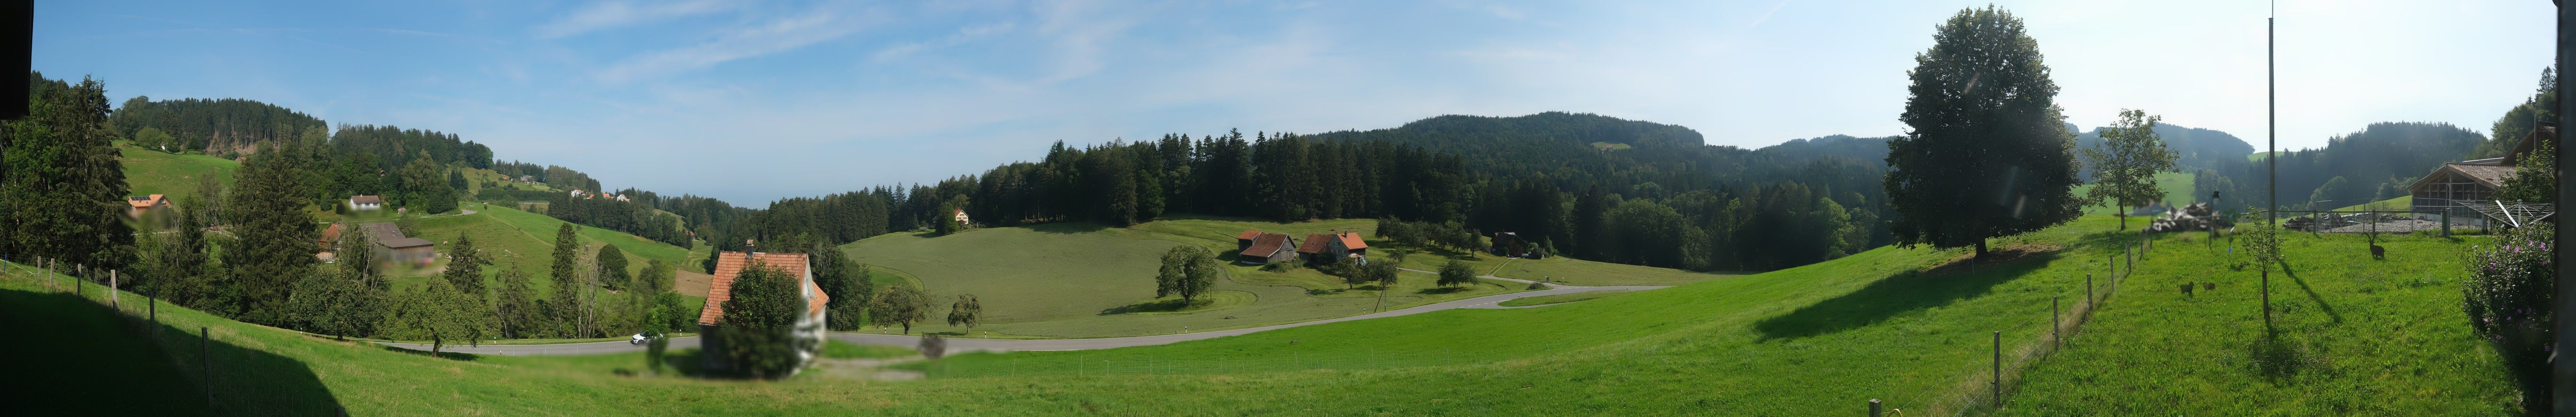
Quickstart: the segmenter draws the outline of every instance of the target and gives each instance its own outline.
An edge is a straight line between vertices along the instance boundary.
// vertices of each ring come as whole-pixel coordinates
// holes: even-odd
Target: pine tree
[[[630,274],[627,267],[628,260],[621,249],[613,245],[605,245],[593,256],[598,269],[599,279],[604,286],[623,290],[630,289]]]
[[[116,135],[105,123],[108,107],[102,83],[86,78],[76,85],[43,78],[40,73],[29,73],[28,114],[24,119],[0,123],[0,155],[8,155],[0,169],[0,252],[16,256],[39,256],[94,268],[121,268],[133,259],[134,231],[124,222],[124,198],[128,187],[112,141]]]
[[[230,311],[238,311],[243,321],[272,325],[286,325],[284,313],[293,288],[291,278],[301,277],[314,260],[318,232],[309,209],[309,199],[297,194],[295,172],[288,157],[273,149],[253,156],[240,170],[230,206],[235,226],[231,230],[239,239],[223,249],[224,268],[230,271],[240,292]]]
[[[582,277],[579,264],[581,249],[573,225],[567,223],[560,226],[554,243],[551,270],[552,290],[545,307],[550,325],[561,328],[558,332],[568,337],[578,337],[580,326],[575,325],[583,318],[584,306],[580,301],[580,281]]]
[[[484,265],[490,264],[489,260],[474,247],[470,232],[461,233],[448,252],[450,262],[445,267],[443,277],[462,293],[482,301],[487,297],[482,270]]]

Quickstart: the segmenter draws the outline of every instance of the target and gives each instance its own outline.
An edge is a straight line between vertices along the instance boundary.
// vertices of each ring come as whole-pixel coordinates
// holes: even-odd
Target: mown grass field
[[[1966,408],[1950,400],[1982,391],[1990,331],[2004,331],[2007,350],[2042,344],[2050,296],[2081,297],[2085,272],[2107,271],[2108,244],[2119,241],[2107,217],[2096,216],[2065,227],[1996,242],[2000,248],[2068,248],[1970,269],[1954,264],[1963,251],[1885,248],[1809,266],[1581,302],[1522,309],[1459,310],[1328,324],[1159,346],[1093,351],[958,355],[918,366],[938,379],[895,382],[808,377],[772,382],[709,380],[641,374],[642,354],[559,357],[427,356],[237,323],[164,306],[168,330],[211,326],[220,351],[249,351],[275,358],[219,368],[219,379],[278,387],[246,415],[316,412],[338,403],[357,415],[1509,415],[1859,415],[1866,399],[1881,398],[1910,415],[1942,415]],[[2415,376],[2397,357],[2354,353],[2350,339],[2320,336],[2307,341],[2336,368],[2304,370],[2301,378],[2367,386],[2353,391],[2430,399],[2388,402],[2378,415],[2457,415],[2438,404],[2485,401],[2510,388],[2492,366],[2428,366]],[[2451,282],[2404,290],[2384,286],[2407,277],[2336,277],[2320,266],[2297,271],[2323,303],[2287,313],[2355,329],[2465,328],[2458,315],[2373,317],[2388,312],[2347,296],[2381,294],[2389,301],[2423,301],[2425,309],[2457,309],[2441,300],[2408,300],[2405,291],[2458,291]],[[2081,338],[2112,336],[2123,307],[2149,305],[2155,284],[2144,272],[2115,294]],[[2188,386],[2189,380],[2123,375],[2120,380],[2088,379],[2102,393],[2124,385],[2141,394],[2082,400],[2175,404],[2158,386]],[[2085,354],[2077,345],[2034,368],[2012,397],[2039,399],[2054,365]],[[2175,360],[2154,371],[2178,377],[2227,378],[2228,362]],[[2242,402],[2214,401],[2209,414],[2304,414],[2323,402],[2288,399],[2305,405],[2219,408]],[[2135,339],[2091,342],[2095,348],[2147,355],[2171,347],[2190,352],[2188,344]],[[2237,321],[2212,325],[2247,327],[2240,313],[2187,310],[2165,321]],[[2317,385],[2251,386],[2243,398],[2305,394]],[[2148,264],[2192,257],[2189,243],[2164,242]],[[2391,257],[2440,256],[2441,246],[2398,243]],[[2481,348],[2435,345],[2419,354],[2477,357]],[[2382,286],[2374,292],[2338,292],[2326,282],[2339,279]],[[2275,301],[2308,297],[2295,283],[2276,283]],[[2196,277],[2230,274],[2223,268],[2157,272]],[[0,289],[30,292],[31,280],[5,279]],[[2242,292],[2242,283],[2223,282],[2212,298]],[[34,306],[0,303],[13,317]],[[2134,310],[2141,319],[2173,315]],[[89,313],[46,309],[49,316]],[[2386,375],[2364,372],[2394,366]]]
[[[120,153],[119,161],[128,182],[130,195],[164,194],[173,199],[185,196],[194,197],[201,177],[211,175],[217,177],[220,182],[229,186],[233,173],[238,170],[241,164],[232,160],[202,155],[174,154],[121,144],[116,147]]]
[[[1249,327],[1325,319],[1457,299],[1519,291],[1520,287],[1491,283],[1439,289],[1430,275],[1405,273],[1395,288],[1382,291],[1373,286],[1351,287],[1334,277],[1309,269],[1266,270],[1247,266],[1227,266],[1230,277],[1217,283],[1210,299],[1186,309],[1178,309],[1179,297],[1155,297],[1153,282],[1162,253],[1177,245],[1196,244],[1224,253],[1234,248],[1233,236],[1248,227],[1299,233],[1374,229],[1373,220],[1344,220],[1285,224],[1206,219],[1153,221],[1127,230],[1084,224],[1061,224],[979,229],[948,236],[906,233],[879,236],[842,246],[854,259],[875,268],[881,285],[891,285],[898,279],[921,285],[933,298],[933,318],[943,317],[957,294],[976,294],[986,316],[974,336],[1017,337],[1119,337]],[[962,334],[967,330],[935,320],[912,327],[919,332]],[[1206,237],[1221,235],[1223,242]]]
[[[2380,210],[2410,210],[2412,201],[2411,195],[2359,204],[2333,209],[2337,211]]]
[[[2287,271],[2276,270],[2270,279],[2274,324],[2268,331],[2263,322],[2260,280],[2255,269],[2235,266],[2243,257],[2228,251],[2229,240],[2179,233],[2164,241],[2111,301],[2104,303],[2080,334],[2067,340],[2068,349],[2031,367],[1999,415],[2217,415],[2519,415],[2518,392],[2496,353],[2470,333],[2461,309],[2462,254],[2485,237],[2456,239],[2382,234],[2378,243],[2388,248],[2387,260],[2372,259],[2365,236],[2286,234],[2283,240]],[[2216,283],[2217,289],[2181,294],[2180,284]]]

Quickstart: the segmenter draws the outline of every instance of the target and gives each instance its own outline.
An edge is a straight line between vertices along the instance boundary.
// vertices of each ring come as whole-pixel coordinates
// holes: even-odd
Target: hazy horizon
[[[1912,55],[1931,44],[1931,28],[1956,10],[1987,2],[1884,2],[1846,6],[1784,1],[1701,3],[1402,3],[1182,4],[963,2],[922,5],[833,2],[749,5],[713,1],[601,2],[545,3],[246,5],[175,2],[147,5],[41,2],[37,7],[35,69],[57,79],[94,75],[107,82],[111,99],[241,98],[273,103],[337,123],[389,125],[449,132],[492,147],[499,159],[561,165],[590,173],[611,187],[706,195],[757,208],[772,200],[980,173],[997,164],[1038,158],[1050,141],[1083,144],[1184,133],[1374,130],[1443,114],[1510,116],[1560,110],[1679,125],[1701,132],[1710,144],[1751,148],[1826,135],[1894,136]],[[2327,138],[2382,121],[2441,122],[2483,132],[2504,110],[2530,94],[2550,55],[2554,20],[2547,3],[2297,2],[2280,3],[2280,143],[2285,150],[2321,146]],[[2224,131],[2264,147],[2264,4],[2250,2],[2094,3],[1996,2],[2025,20],[2051,65],[2069,121],[2089,131],[2123,108],[2144,108],[2176,125]]]

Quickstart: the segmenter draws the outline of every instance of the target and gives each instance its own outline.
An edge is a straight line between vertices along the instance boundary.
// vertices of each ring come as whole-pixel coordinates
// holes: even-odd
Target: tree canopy
[[[1935,29],[1933,47],[1916,55],[1917,66],[1910,72],[1909,98],[1900,119],[1910,127],[1906,135],[1889,141],[1888,171],[1883,182],[1893,216],[1890,226],[1899,243],[1951,247],[1974,246],[1979,257],[1986,253],[1986,239],[2036,230],[2068,221],[2080,213],[2081,202],[2070,191],[2077,182],[2072,139],[2053,100],[2058,91],[2034,39],[2027,35],[2023,21],[2009,12],[1991,7],[1961,10]]]

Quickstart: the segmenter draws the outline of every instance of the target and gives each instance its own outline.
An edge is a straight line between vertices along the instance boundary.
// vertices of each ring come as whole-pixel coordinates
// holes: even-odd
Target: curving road
[[[1664,286],[1603,286],[1597,287],[1561,286],[1553,289],[1487,296],[1443,302],[1390,311],[1304,322],[1238,329],[1149,336],[1079,339],[1000,339],[946,338],[947,353],[974,351],[1049,351],[1098,349],[1158,345],[1246,334],[1264,331],[1337,322],[1406,315],[1457,308],[1521,308],[1498,306],[1501,301],[1527,297],[1611,290],[1647,290],[1668,288]],[[620,341],[607,342],[529,345],[445,346],[442,351],[477,354],[523,356],[530,355],[578,355],[616,353],[644,350],[646,346]],[[851,343],[908,347],[918,346],[920,336],[838,332],[829,334],[831,338]],[[669,347],[673,349],[698,347],[698,337],[672,337]],[[425,351],[431,348],[425,344],[375,342],[382,345]]]

